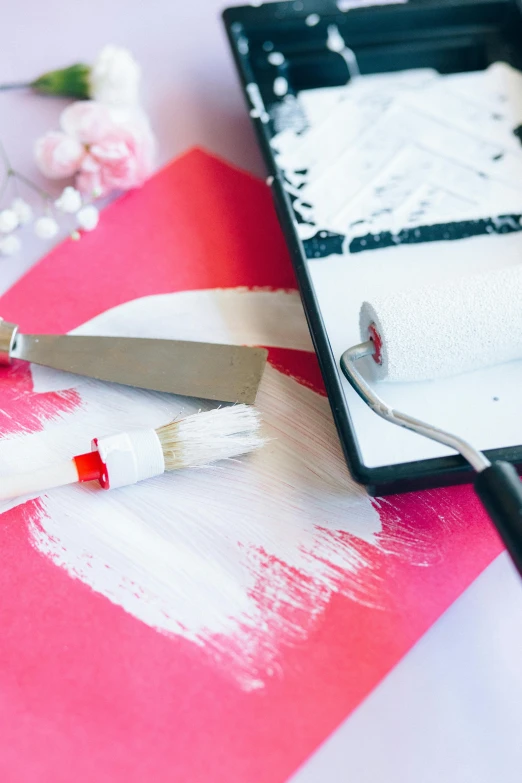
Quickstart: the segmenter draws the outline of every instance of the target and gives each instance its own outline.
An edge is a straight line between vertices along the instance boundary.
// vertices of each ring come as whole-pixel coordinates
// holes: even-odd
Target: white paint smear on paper
[[[337,590],[371,604],[376,581],[357,546],[357,539],[376,545],[381,526],[378,514],[364,491],[351,480],[343,458],[326,399],[268,365],[257,400],[270,444],[250,457],[216,467],[168,474],[132,487],[107,492],[87,485],[58,489],[41,498],[43,515],[29,525],[33,545],[58,565],[148,625],[162,632],[177,634],[207,648],[213,656],[227,661],[227,669],[244,688],[260,687],[276,665],[279,645],[307,637],[314,620]],[[143,298],[108,311],[77,331],[96,334],[170,337],[271,345],[308,350],[311,344],[297,293],[234,290],[190,292]],[[188,414],[210,405],[190,399],[115,386],[33,367],[35,387],[39,392],[77,386],[83,404],[78,409],[46,424],[43,432],[7,436],[0,440],[0,473],[24,470],[88,450],[92,436],[114,433],[136,425],[155,428],[181,413]]]

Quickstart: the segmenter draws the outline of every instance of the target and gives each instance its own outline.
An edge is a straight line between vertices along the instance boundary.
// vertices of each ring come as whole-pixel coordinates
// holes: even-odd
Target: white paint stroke
[[[354,542],[344,532],[375,545],[381,528],[379,516],[363,489],[352,481],[345,465],[326,399],[268,366],[257,399],[269,445],[248,458],[210,468],[169,474],[128,488],[106,492],[85,486],[61,488],[42,497],[43,515],[30,524],[31,540],[37,549],[67,571],[151,627],[180,636],[206,648],[211,655],[227,662],[226,668],[243,688],[260,687],[276,669],[280,645],[305,638],[333,593],[339,591],[371,604],[374,584],[371,571]],[[308,345],[304,317],[294,294],[278,292],[206,291],[143,298],[106,312],[80,330],[86,332],[178,338],[223,339],[261,344]],[[8,436],[0,441],[0,473],[26,469],[88,449],[91,437],[123,430],[134,424],[154,428],[180,413],[211,406],[199,401],[83,380],[78,388],[83,405],[72,413],[46,424],[43,432]],[[62,388],[68,377],[33,368],[39,391]]]
[[[340,11],[345,12],[359,8],[364,7],[387,5],[393,5],[404,4],[408,2],[408,0],[337,0],[337,6]]]
[[[269,121],[269,115],[266,110],[264,104],[258,85],[254,83],[250,83],[246,85],[246,90],[252,105],[252,109],[250,110],[250,114],[253,118],[257,118],[261,120],[261,122],[266,123]]]

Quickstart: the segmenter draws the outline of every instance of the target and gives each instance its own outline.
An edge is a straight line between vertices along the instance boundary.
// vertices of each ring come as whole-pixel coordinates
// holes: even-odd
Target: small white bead
[[[73,230],[70,236],[73,241],[77,241],[80,240],[81,236],[78,230]]]
[[[80,192],[71,186],[67,186],[63,191],[59,198],[55,202],[55,206],[63,212],[71,214],[78,212],[82,205],[82,200]]]
[[[20,250],[21,244],[19,237],[15,235],[9,235],[0,241],[0,253],[5,256],[10,256],[16,254]]]
[[[34,225],[35,234],[42,239],[52,239],[58,232],[59,227],[55,219],[51,217],[44,216],[39,218]]]
[[[92,205],[88,205],[81,208],[77,214],[78,223],[81,228],[86,231],[92,231],[98,225],[99,217],[99,212],[97,208]]]
[[[30,222],[32,218],[33,212],[31,206],[23,199],[18,197],[13,200],[11,207],[17,216],[19,225],[24,225]]]
[[[18,226],[19,222],[18,217],[15,211],[11,209],[5,209],[0,212],[0,232],[4,233],[8,233],[14,230]]]

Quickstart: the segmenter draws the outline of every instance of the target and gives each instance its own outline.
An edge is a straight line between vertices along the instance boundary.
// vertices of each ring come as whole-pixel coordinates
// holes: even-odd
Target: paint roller
[[[393,409],[382,400],[357,369],[357,362],[367,356],[374,360],[368,363],[375,381],[414,382],[452,376],[522,358],[522,265],[455,281],[450,285],[408,290],[377,297],[363,303],[360,313],[361,344],[348,349],[341,358],[342,371],[354,389],[373,411],[386,420],[443,444],[459,452],[477,472],[473,487],[498,530],[518,570],[522,576],[522,485],[513,464],[499,461],[492,464],[487,457],[466,440]]]

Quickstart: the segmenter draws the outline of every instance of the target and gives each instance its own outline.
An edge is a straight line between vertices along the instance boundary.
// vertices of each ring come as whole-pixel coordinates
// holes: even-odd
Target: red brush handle
[[[79,482],[86,482],[98,480],[103,483],[105,475],[106,469],[105,465],[102,461],[98,451],[94,451],[74,457],[74,460],[78,474],[78,478]]]

